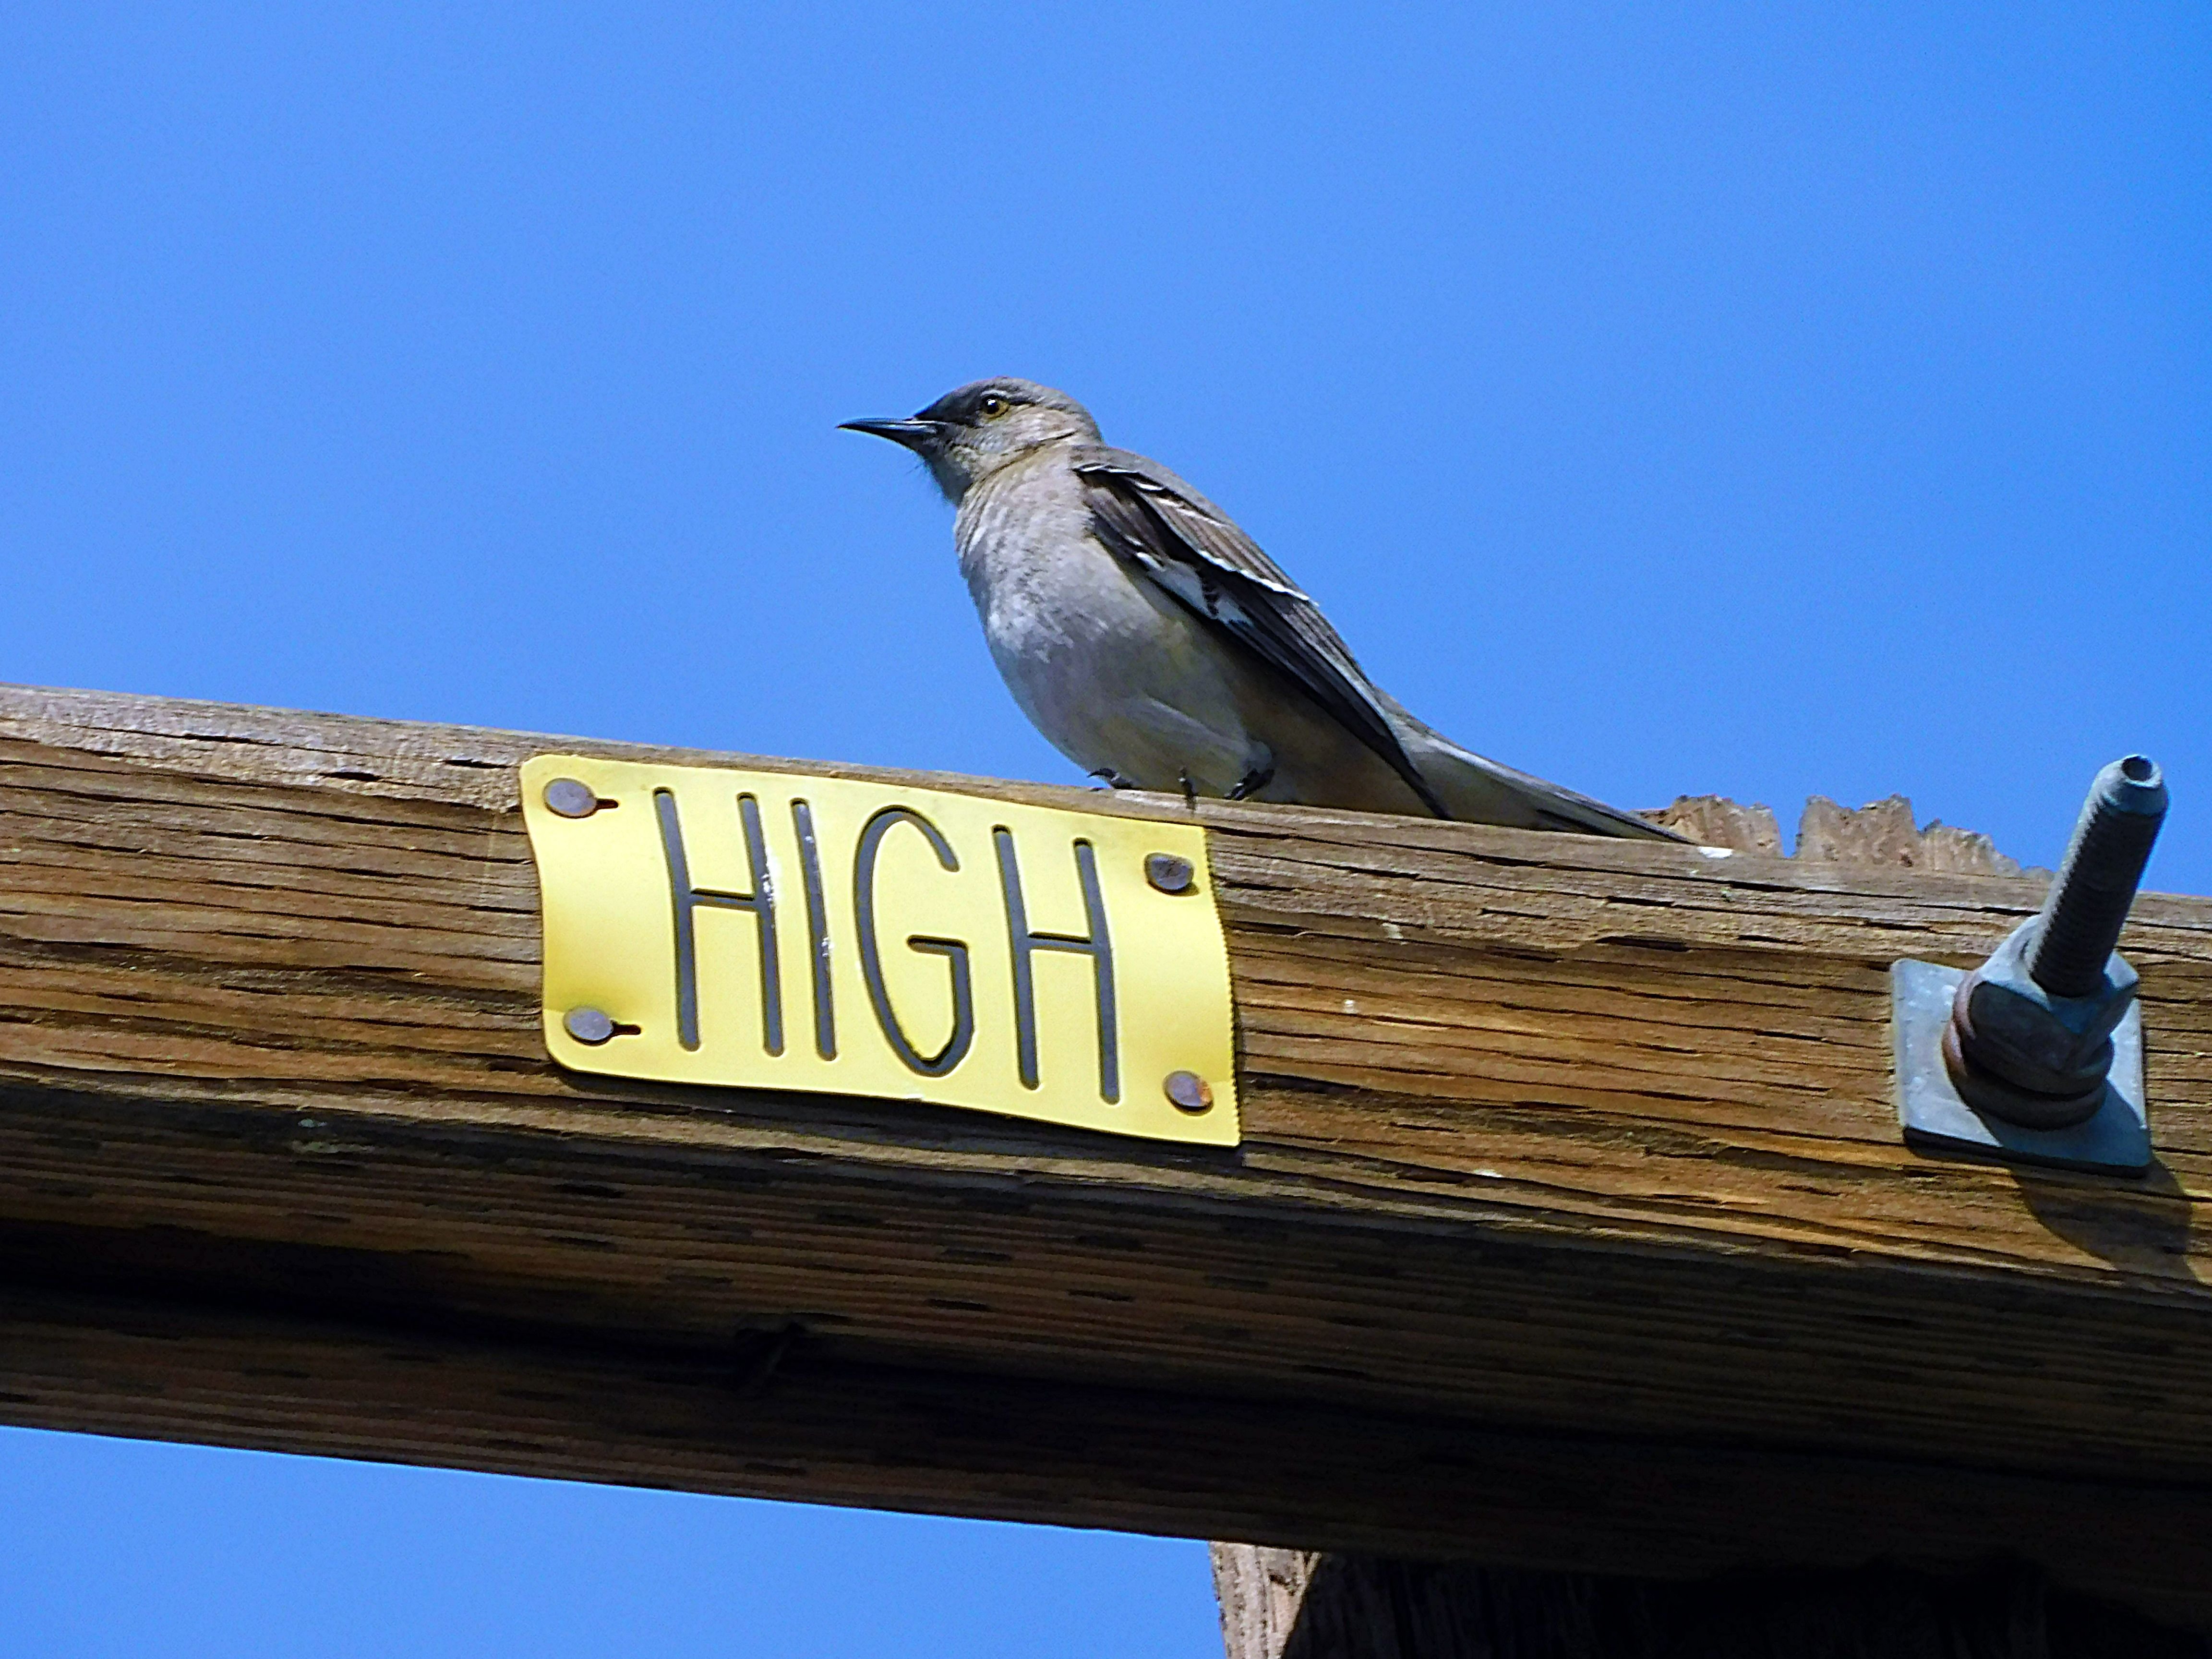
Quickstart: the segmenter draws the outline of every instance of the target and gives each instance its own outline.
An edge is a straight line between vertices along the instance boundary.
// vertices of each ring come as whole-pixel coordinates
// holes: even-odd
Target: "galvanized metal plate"
[[[1964,970],[1906,958],[1891,965],[1897,1110],[1907,1143],[2016,1162],[2113,1174],[2141,1176],[2153,1161],[2145,1097],[2141,1008],[2131,1006],[2112,1036],[2113,1063],[2098,1113],[2079,1126],[2055,1131],[2024,1128],[1982,1113],[1960,1097],[1942,1054],[1942,1039]]]
[[[942,791],[761,771],[678,767],[548,753],[522,767],[524,811],[539,877],[544,931],[544,1028],[552,1057],[577,1072],[680,1083],[871,1096],[919,1101],[1160,1139],[1230,1146],[1239,1139],[1229,965],[1201,828],[1014,804]]]

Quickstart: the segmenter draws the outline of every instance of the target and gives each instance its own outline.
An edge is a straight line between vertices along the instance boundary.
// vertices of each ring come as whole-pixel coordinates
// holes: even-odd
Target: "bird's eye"
[[[995,418],[1004,415],[1011,406],[1008,399],[999,394],[993,393],[985,395],[980,401],[978,406],[981,414],[988,417]]]

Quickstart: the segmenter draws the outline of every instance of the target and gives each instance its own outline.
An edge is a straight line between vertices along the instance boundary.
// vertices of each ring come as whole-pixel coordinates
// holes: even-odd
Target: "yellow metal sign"
[[[522,768],[523,802],[544,901],[545,1039],[556,1060],[578,1071],[656,1080],[912,1099],[1157,1139],[1228,1146],[1239,1139],[1227,956],[1200,828],[1018,805],[940,791],[776,773],[646,764],[579,756],[538,755]]]

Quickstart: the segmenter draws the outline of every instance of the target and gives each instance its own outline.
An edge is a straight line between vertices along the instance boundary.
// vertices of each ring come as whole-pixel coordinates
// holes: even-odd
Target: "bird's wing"
[[[1385,761],[1439,817],[1452,817],[1412,757],[1372,685],[1316,605],[1225,514],[1164,467],[1128,452],[1093,446],[1079,453],[1074,463],[1096,529],[1107,547],[1201,618],[1216,626],[1284,674]]]

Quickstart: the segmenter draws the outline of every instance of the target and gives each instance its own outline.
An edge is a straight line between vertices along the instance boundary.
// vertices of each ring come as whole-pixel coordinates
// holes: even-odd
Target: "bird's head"
[[[1015,377],[997,377],[971,383],[946,394],[908,419],[868,419],[844,422],[842,428],[884,437],[911,449],[921,457],[947,497],[957,504],[969,487],[1003,467],[1045,447],[1062,443],[1097,443],[1100,434],[1089,411],[1065,393]]]

